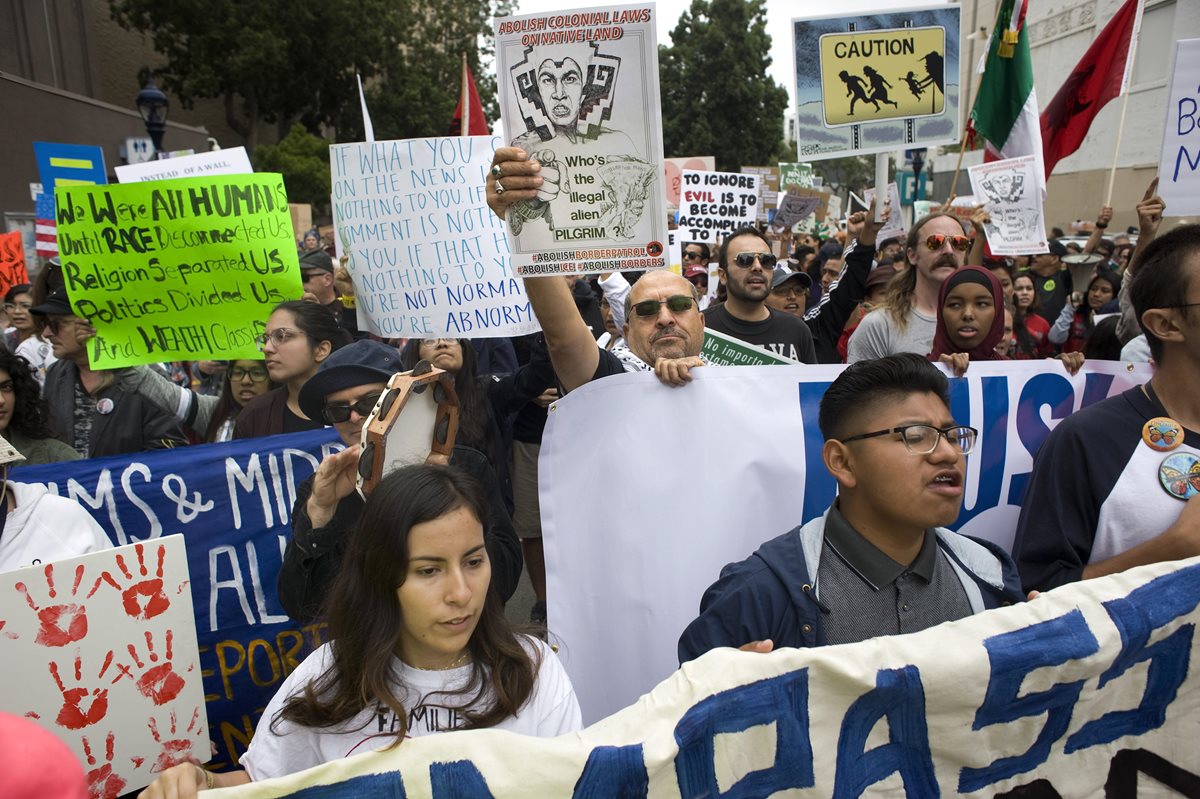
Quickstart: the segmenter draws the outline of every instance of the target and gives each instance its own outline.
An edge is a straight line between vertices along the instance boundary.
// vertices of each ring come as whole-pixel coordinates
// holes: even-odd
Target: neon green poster
[[[87,345],[92,369],[103,369],[173,360],[261,358],[255,341],[275,304],[301,296],[302,285],[282,175],[262,173],[95,186],[59,186],[56,190],[58,244],[66,288],[75,313],[90,320],[98,334]]]

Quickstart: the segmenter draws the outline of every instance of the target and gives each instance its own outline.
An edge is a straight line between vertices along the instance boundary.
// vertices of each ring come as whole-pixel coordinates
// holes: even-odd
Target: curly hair
[[[38,439],[54,438],[54,435],[49,426],[50,415],[48,405],[41,395],[41,387],[34,376],[27,360],[6,350],[0,350],[0,370],[7,372],[12,382],[15,399],[8,427],[31,438]]]

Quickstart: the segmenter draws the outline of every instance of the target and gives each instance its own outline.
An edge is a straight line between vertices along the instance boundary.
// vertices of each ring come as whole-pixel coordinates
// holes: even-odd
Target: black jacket
[[[321,615],[324,602],[342,561],[348,536],[352,533],[364,504],[363,500],[356,491],[340,501],[330,522],[324,527],[313,529],[305,507],[312,490],[313,476],[298,487],[292,518],[293,535],[287,546],[277,582],[277,591],[281,604],[294,621],[307,624]],[[522,550],[493,470],[479,451],[464,446],[455,446],[449,463],[481,482],[488,504],[489,516],[485,524],[485,544],[491,565],[492,585],[505,603],[515,592],[523,567]]]
[[[89,451],[81,454],[89,458],[184,446],[188,441],[176,419],[139,394],[126,392],[113,383],[90,397],[92,421]],[[60,359],[47,370],[43,395],[49,405],[51,426],[67,444],[73,444],[75,394],[74,389],[79,373],[75,362]],[[99,404],[104,399],[111,401],[111,409],[106,413],[100,413]]]
[[[845,257],[845,268],[843,274],[817,306],[807,311],[803,318],[812,335],[818,363],[827,364],[842,363],[842,358],[837,349],[837,344],[847,321],[866,293],[866,280],[873,267],[874,251],[872,247],[856,243]]]

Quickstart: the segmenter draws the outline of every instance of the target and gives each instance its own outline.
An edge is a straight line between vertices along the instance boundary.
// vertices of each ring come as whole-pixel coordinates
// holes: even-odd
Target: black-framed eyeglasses
[[[338,424],[349,420],[353,411],[363,417],[369,415],[384,392],[376,391],[362,396],[352,403],[347,401],[328,403],[322,408],[322,417],[328,424]]]
[[[269,375],[265,367],[257,366],[253,367],[234,367],[229,370],[229,377],[231,382],[240,382],[249,377],[252,382],[259,383],[266,381]]]
[[[732,261],[741,268],[748,269],[752,268],[756,260],[761,264],[763,268],[769,270],[773,269],[777,262],[777,257],[770,253],[741,252],[737,254]]]
[[[269,332],[265,332],[254,339],[261,350],[269,342],[278,347],[295,337],[303,335],[298,331],[282,327]]]
[[[952,445],[956,447],[965,455],[971,452],[977,440],[978,432],[975,428],[957,425],[943,428],[922,424],[911,424],[857,435],[841,439],[843,443],[892,434],[898,434],[908,450],[913,454],[924,455],[932,453],[937,447],[939,439],[943,438]]]
[[[664,301],[654,300],[646,300],[631,305],[636,316],[645,318],[657,316],[664,304],[674,313],[680,313],[692,309],[695,305],[695,300],[692,296],[684,295],[673,295]]]
[[[939,250],[948,240],[953,249],[960,251],[967,251],[971,245],[971,240],[969,236],[962,235],[932,234],[925,239],[926,247],[931,250]]]

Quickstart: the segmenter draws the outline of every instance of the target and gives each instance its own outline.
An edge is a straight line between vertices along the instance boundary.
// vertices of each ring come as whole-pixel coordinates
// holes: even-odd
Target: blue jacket
[[[767,542],[745,561],[725,565],[717,582],[710,586],[702,598],[699,617],[689,624],[678,641],[678,657],[682,664],[718,647],[738,647],[753,641],[772,639],[775,648],[820,646],[826,643],[822,616],[829,611],[819,604],[808,564],[819,564],[824,540],[824,515]],[[965,589],[973,613],[1025,600],[1016,566],[1006,551],[991,542],[968,537],[943,528],[934,529],[941,552],[945,553]]]

